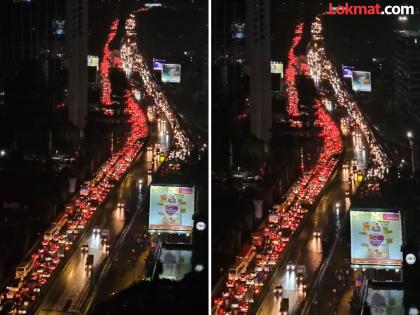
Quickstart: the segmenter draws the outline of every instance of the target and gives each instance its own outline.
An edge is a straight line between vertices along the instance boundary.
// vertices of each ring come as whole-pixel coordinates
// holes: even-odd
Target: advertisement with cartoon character
[[[401,251],[402,239],[401,216],[399,212],[394,212],[362,210],[351,210],[350,214],[351,234],[351,260],[353,264],[370,264],[390,266],[402,265],[402,256]]]
[[[187,232],[193,230],[193,220],[195,196],[194,187],[162,186],[152,185],[150,189],[149,230],[157,230],[176,231],[180,232],[185,231]]]

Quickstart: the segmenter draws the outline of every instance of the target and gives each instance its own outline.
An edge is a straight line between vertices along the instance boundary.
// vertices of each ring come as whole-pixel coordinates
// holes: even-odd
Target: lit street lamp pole
[[[414,156],[413,143],[412,139],[413,137],[413,133],[410,131],[407,132],[407,137],[409,141],[410,145],[411,157],[412,171],[413,176],[415,172]]]

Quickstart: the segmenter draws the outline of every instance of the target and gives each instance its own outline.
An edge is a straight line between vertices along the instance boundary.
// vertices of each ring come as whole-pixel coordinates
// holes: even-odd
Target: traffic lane
[[[81,248],[78,248],[69,259],[63,271],[50,289],[37,310],[50,309],[62,310],[64,308],[71,308],[78,303],[84,292],[90,278],[86,276],[85,263],[85,258],[82,253]],[[98,226],[102,229],[110,229],[110,246],[114,244],[125,225],[125,212],[116,209],[117,202],[123,200],[128,200],[133,197],[132,190],[137,185],[140,178],[148,185],[151,181],[151,176],[147,174],[147,170],[152,168],[155,169],[158,163],[151,163],[151,152],[145,152],[135,166],[130,170],[117,190],[110,198],[107,202],[104,207],[102,216],[93,222],[93,226]],[[91,231],[85,235],[79,245],[90,244],[94,255],[94,264],[91,272],[97,272],[97,268],[107,255],[100,243],[99,237]],[[167,152],[168,144],[169,139],[166,138],[161,147],[163,152]],[[159,143],[163,140],[158,136],[152,136],[151,144]]]
[[[344,190],[347,186],[336,177],[331,185],[322,198],[304,229],[302,230],[293,246],[294,254],[292,258],[298,265],[306,265],[306,282],[310,281],[313,275],[319,267],[322,261],[323,251],[321,239],[312,236],[316,229],[322,229],[322,234],[329,234],[335,231],[337,219],[337,215],[332,204],[344,197]],[[278,314],[279,310],[279,301],[274,294],[274,290],[277,285],[282,285],[284,292],[283,297],[288,298],[291,311],[300,297],[300,292],[297,287],[296,276],[295,272],[287,272],[285,266],[274,274],[274,280],[265,297],[257,314],[263,315],[274,314]]]
[[[145,270],[146,260],[149,253],[149,249],[148,245],[139,247],[134,240],[130,242],[125,242],[125,247],[118,253],[106,275],[103,281],[97,290],[94,304],[100,303],[116,293],[127,288],[136,281],[141,279],[145,274]],[[136,253],[131,252],[134,248]]]
[[[323,255],[322,243],[320,239],[312,236],[316,229],[321,229],[323,236],[329,235],[333,235],[343,216],[350,206],[349,199],[345,197],[345,191],[349,188],[348,177],[348,168],[341,165],[336,176],[333,181],[327,189],[311,216],[310,220],[300,234],[294,245],[296,255],[293,256],[297,264],[306,266],[307,277],[306,278],[308,283],[318,269],[322,261]],[[271,314],[278,314],[280,301],[274,295],[274,290],[277,285],[281,284],[284,288],[284,297],[289,299],[291,311],[299,299],[305,296],[296,288],[295,273],[288,273],[284,268],[276,272],[274,280],[258,312],[260,315]],[[366,169],[367,158],[357,150],[359,147],[353,136],[345,139],[344,161],[347,162],[356,159],[360,169]],[[357,182],[352,178],[353,185],[352,186],[354,191]],[[339,207],[335,206],[338,201]]]
[[[345,228],[343,237],[340,237],[339,243],[334,252],[330,264],[327,268],[324,279],[322,280],[321,287],[324,289],[319,291],[315,303],[316,307],[311,307],[309,313],[316,315],[327,314],[337,312],[337,314],[349,314],[350,308],[350,304],[347,302],[351,300],[352,290],[351,284],[354,279],[354,275],[349,264],[349,258],[350,245],[348,236],[348,228]]]
[[[85,269],[85,260],[87,255],[83,253],[80,247],[75,250],[59,277],[50,289],[40,306],[39,309],[52,309],[61,310],[66,307],[70,308],[77,304],[90,278]],[[98,226],[102,229],[110,229],[110,245],[112,246],[117,239],[125,224],[125,215],[124,211],[116,208],[117,201],[123,199],[125,194],[122,186],[115,195],[111,197],[105,206],[103,214],[99,222],[94,222],[94,226]],[[94,254],[94,262],[91,273],[97,272],[97,269],[107,254],[104,252],[99,235],[94,234],[92,230],[84,235],[86,236],[81,240],[80,245],[89,244],[89,254]],[[150,162],[145,162],[145,169],[150,168]],[[142,174],[147,174],[144,168]],[[66,304],[71,300],[70,306]],[[134,177],[130,180],[134,181]]]
[[[114,293],[126,288],[130,285],[137,279],[143,275],[145,263],[149,249],[148,239],[145,239],[141,236],[147,233],[147,227],[148,217],[147,212],[143,210],[141,214],[137,217],[135,223],[127,234],[129,236],[124,242],[124,246],[119,249],[102,283],[98,288],[97,297],[98,302],[99,302],[114,294]]]
[[[149,252],[148,241],[147,239],[142,238],[142,236],[148,233],[148,214],[145,210],[145,206],[138,211],[141,211],[133,224],[127,234],[128,237],[124,240],[124,246],[120,248],[111,264],[103,281],[98,288],[95,299],[97,303],[108,298],[117,292],[128,287],[136,280],[140,279],[144,274],[145,261]],[[163,150],[168,150],[169,146],[167,145]],[[164,138],[160,134],[161,139]]]

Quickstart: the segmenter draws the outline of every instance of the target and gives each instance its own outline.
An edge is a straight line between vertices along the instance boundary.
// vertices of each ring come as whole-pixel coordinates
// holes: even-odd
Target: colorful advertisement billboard
[[[156,185],[152,185],[150,189],[149,227],[150,231],[183,232],[192,232],[194,223],[193,217],[195,206],[195,187]]]
[[[281,74],[281,77],[283,77],[283,63],[276,61],[271,61],[270,65],[271,73],[272,74]]]
[[[165,83],[180,83],[181,81],[181,65],[179,64],[163,64],[162,69],[161,77],[161,81]]]
[[[231,24],[231,28],[233,35],[233,37],[238,40],[244,39],[245,37],[245,24],[244,22],[240,22],[236,21],[238,22],[234,22]]]
[[[401,251],[402,239],[401,213],[397,212],[374,210],[350,210],[351,242],[351,264],[364,264],[382,266],[398,266],[402,265],[402,255]]]
[[[191,262],[192,258],[192,251],[188,250],[170,249],[162,248],[161,253],[159,259],[162,264],[162,273],[158,275],[160,279],[166,279],[175,281],[179,281],[183,279],[186,274],[192,271],[192,266]]]
[[[98,56],[88,55],[87,58],[87,65],[90,67],[96,67],[97,71],[99,68],[99,58]]]
[[[371,76],[370,72],[362,71],[352,71],[352,87],[353,91],[362,92],[371,92]]]
[[[153,58],[153,70],[157,71],[161,71],[163,67],[163,65],[166,61],[167,60],[161,59],[157,59]]]
[[[352,74],[354,67],[352,66],[344,66],[343,64],[342,68],[343,72],[343,76],[344,78],[348,78],[352,79]]]
[[[406,314],[404,308],[404,290],[384,290],[369,288],[368,291],[366,300],[370,307],[370,311],[372,315],[382,315],[386,314],[389,315]]]

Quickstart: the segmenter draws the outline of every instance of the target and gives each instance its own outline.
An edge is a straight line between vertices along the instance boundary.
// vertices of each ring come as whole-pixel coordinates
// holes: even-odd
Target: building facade
[[[259,139],[268,142],[271,138],[272,116],[271,81],[270,66],[271,52],[270,11],[270,0],[246,0],[246,39],[247,59],[250,75],[249,81],[250,89],[250,111],[251,133]]]
[[[420,115],[420,32],[410,31],[395,31],[394,50],[394,78],[395,84],[396,100],[399,106],[406,106],[418,115]]]
[[[86,124],[87,106],[88,99],[87,98],[87,69],[88,41],[88,0],[66,0],[66,33],[67,59],[69,71],[68,90],[68,98],[69,120],[82,131]]]

